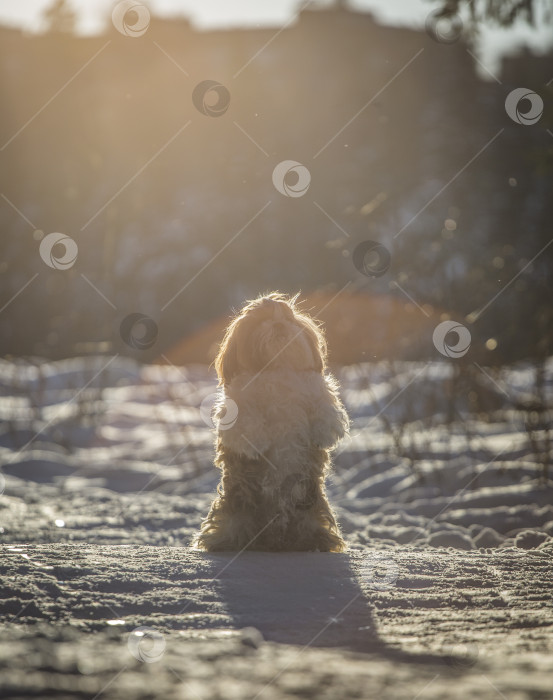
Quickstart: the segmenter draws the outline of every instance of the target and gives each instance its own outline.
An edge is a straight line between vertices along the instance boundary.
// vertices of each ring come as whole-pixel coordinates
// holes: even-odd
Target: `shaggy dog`
[[[215,363],[223,393],[215,412],[217,428],[215,465],[223,471],[217,495],[194,543],[198,548],[209,551],[240,551],[244,549],[271,551],[344,551],[345,544],[326,496],[324,482],[330,467],[330,451],[349,429],[348,416],[339,398],[337,382],[326,371],[326,343],[322,332],[315,321],[295,306],[297,296],[291,299],[279,293],[272,293],[249,302],[228,326]]]

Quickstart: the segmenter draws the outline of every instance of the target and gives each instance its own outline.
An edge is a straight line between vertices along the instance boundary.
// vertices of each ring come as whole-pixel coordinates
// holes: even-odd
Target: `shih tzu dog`
[[[215,412],[217,431],[215,465],[223,471],[218,492],[194,542],[196,547],[209,551],[239,551],[244,549],[268,551],[344,551],[345,544],[325,492],[325,479],[331,467],[330,451],[348,431],[350,421],[338,395],[338,383],[326,370],[326,345],[323,333],[315,321],[296,307],[296,300],[276,292],[248,302],[228,326],[215,363],[222,394]],[[225,420],[231,413],[235,413],[235,420]]]

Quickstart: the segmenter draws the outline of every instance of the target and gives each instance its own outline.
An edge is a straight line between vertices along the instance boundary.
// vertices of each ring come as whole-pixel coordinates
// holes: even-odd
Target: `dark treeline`
[[[446,310],[470,328],[474,339],[498,341],[489,361],[503,362],[553,353],[553,244],[521,271],[552,238],[553,141],[551,56],[536,57],[527,52],[505,61],[496,80],[480,80],[464,41],[440,44],[423,31],[378,26],[370,15],[337,9],[308,11],[268,44],[276,30],[193,31],[187,22],[153,20],[141,38],[127,38],[112,28],[102,37],[80,38],[57,32],[32,37],[6,28],[0,30],[0,77],[2,94],[0,200],[2,307],[38,272],[37,276],[0,315],[3,353],[60,357],[83,352],[86,344],[103,341],[106,349],[131,352],[120,339],[120,321],[133,311],[150,315],[160,329],[157,345],[140,357],[154,357],[179,338],[249,297],[272,288],[290,292],[340,288],[403,297],[395,280],[419,303]],[[541,120],[532,126],[517,125],[505,112],[505,98],[517,86],[538,92],[546,106]],[[382,242],[393,256],[390,270],[378,278],[366,278],[355,269],[351,255],[357,244],[368,239]],[[78,243],[78,261],[68,270],[50,269],[38,255],[41,235],[65,233]],[[272,186],[273,168],[284,159],[304,164],[312,175],[309,189],[303,197],[285,197]],[[205,116],[192,104],[193,89],[203,80],[216,80],[230,92],[230,107],[218,117]],[[521,273],[479,316],[475,313]],[[22,128],[72,77],[71,82],[31,121]]]

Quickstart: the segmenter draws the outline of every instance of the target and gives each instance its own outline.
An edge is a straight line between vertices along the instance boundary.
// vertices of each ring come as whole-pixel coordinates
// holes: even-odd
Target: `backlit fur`
[[[196,547],[209,551],[239,551],[245,549],[271,551],[344,551],[345,545],[325,492],[325,479],[330,469],[330,451],[347,432],[349,425],[347,414],[340,400],[336,381],[326,370],[326,346],[323,333],[315,321],[296,307],[295,300],[275,292],[249,301],[228,327],[215,363],[222,391],[215,415],[218,422],[215,465],[223,471],[217,495],[195,541]],[[236,404],[236,420],[224,422],[225,412]]]

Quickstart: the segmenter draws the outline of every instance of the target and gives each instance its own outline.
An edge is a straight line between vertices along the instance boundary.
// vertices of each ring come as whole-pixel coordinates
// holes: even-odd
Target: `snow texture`
[[[335,471],[327,487],[350,549],[345,554],[281,553],[204,554],[188,546],[209,506],[219,475],[213,466],[213,432],[205,410],[216,390],[214,376],[204,367],[141,366],[126,358],[90,357],[54,362],[0,362],[0,409],[2,597],[3,634],[0,640],[1,693],[3,697],[116,698],[462,698],[551,698],[553,617],[553,486],[548,473],[548,415],[530,418],[518,407],[532,404],[532,367],[521,365],[481,378],[496,408],[484,416],[466,412],[464,395],[456,397],[456,421],[446,422],[450,363],[379,365],[346,367],[337,372],[353,432],[334,454]],[[550,406],[553,368],[548,362],[545,375],[546,400]],[[158,637],[134,631],[141,626],[154,629]]]

